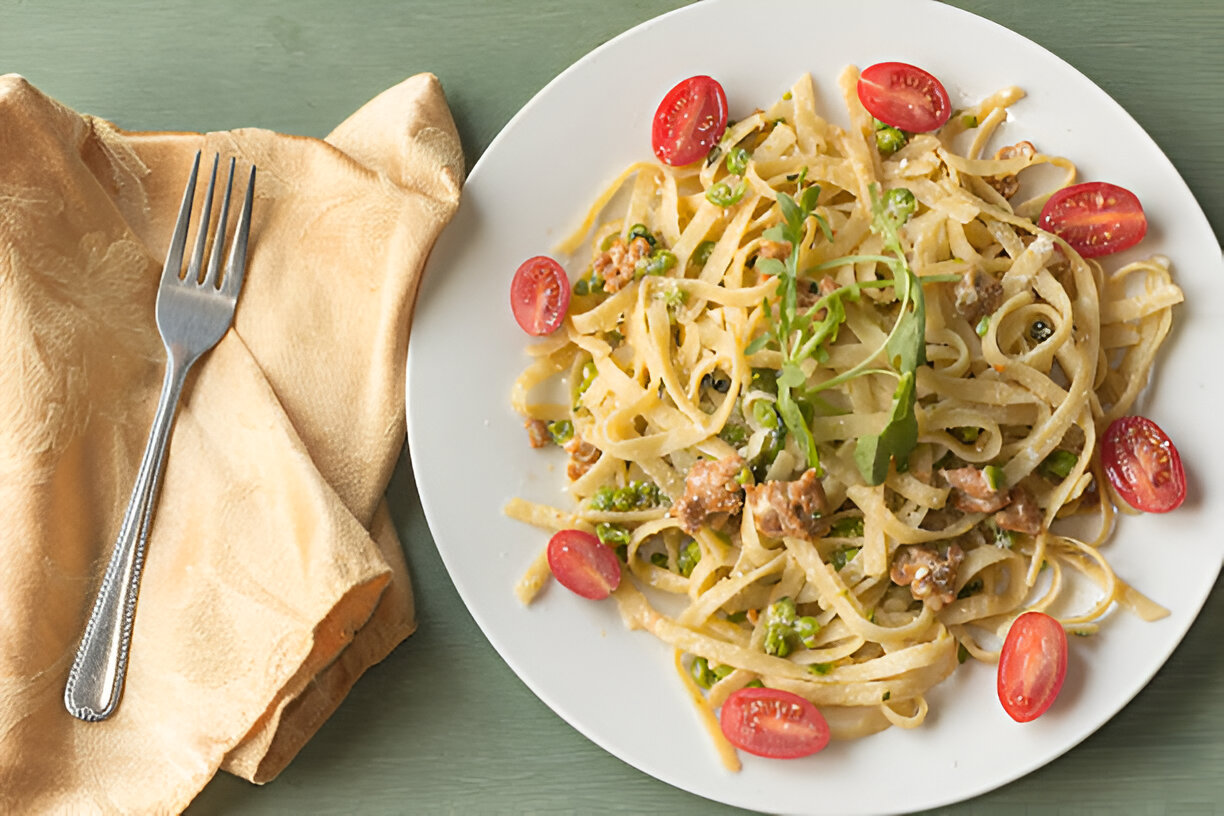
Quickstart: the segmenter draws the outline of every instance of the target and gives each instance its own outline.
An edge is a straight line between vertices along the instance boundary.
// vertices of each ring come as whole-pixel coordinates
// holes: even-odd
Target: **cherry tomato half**
[[[598,537],[583,531],[570,529],[557,532],[550,540],[547,550],[547,558],[551,572],[563,586],[584,598],[602,600],[618,587],[621,579],[620,564],[613,550],[599,541]]]
[[[1101,440],[1101,460],[1105,474],[1121,498],[1136,509],[1147,512],[1163,513],[1177,508],[1184,502],[1186,490],[1185,473],[1177,448],[1163,430],[1149,419],[1139,416],[1129,416],[1113,420]]]
[[[858,96],[865,109],[877,119],[900,130],[917,133],[936,130],[949,120],[952,109],[948,94],[942,83],[931,74],[915,66],[898,62],[885,62],[870,66],[861,72],[857,85]]]
[[[1044,613],[1034,611],[1025,613],[1016,618],[1009,630],[998,663],[997,688],[1000,701],[1007,714],[1018,722],[1028,722],[1043,714],[1055,700],[1064,682],[1067,666],[1067,638],[1062,625],[1054,618]]]
[[[700,160],[718,143],[726,129],[728,116],[726,95],[720,83],[708,76],[700,75],[683,80],[665,95],[654,116],[652,131],[652,146],[659,161],[672,166],[681,166]]]
[[[536,256],[522,263],[514,274],[511,285],[511,304],[514,316],[519,325],[529,334],[538,336],[549,334],[558,328],[564,319],[571,297],[571,287],[564,269],[554,260],[546,256]]]
[[[765,687],[746,687],[732,693],[723,704],[720,714],[720,724],[724,735],[736,747],[753,754],[769,758],[788,759],[806,756],[820,751],[828,744],[830,736],[829,727],[823,716],[811,702],[791,692]]]
[[[1070,186],[1057,191],[1047,200],[1037,222],[1041,228],[1056,234],[1064,240],[1083,257],[1088,258],[1110,254],[1135,246],[1147,232],[1147,221],[1139,200],[1130,190],[1104,182],[1090,182]]]

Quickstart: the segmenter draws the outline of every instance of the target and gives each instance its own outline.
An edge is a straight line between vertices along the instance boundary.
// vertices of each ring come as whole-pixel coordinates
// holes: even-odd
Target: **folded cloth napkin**
[[[19,76],[0,76],[0,564],[0,812],[179,812],[221,767],[258,783],[274,777],[337,706],[357,678],[416,627],[408,574],[383,495],[405,436],[403,365],[415,292],[426,254],[457,205],[464,168],[460,146],[440,85],[432,75],[415,76],[374,98],[322,141],[251,129],[205,134],[128,132],[52,101]],[[195,151],[258,166],[248,271],[232,330],[192,369],[174,428],[148,547],[123,700],[110,720],[86,724],[67,715],[62,699],[66,678],[133,484],[158,398],[165,358],[154,319],[155,288]]]

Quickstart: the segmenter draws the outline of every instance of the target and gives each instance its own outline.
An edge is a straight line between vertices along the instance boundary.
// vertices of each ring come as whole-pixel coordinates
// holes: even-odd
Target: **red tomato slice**
[[[1147,512],[1163,513],[1177,508],[1184,502],[1186,490],[1185,473],[1177,448],[1163,430],[1149,419],[1139,416],[1127,416],[1113,421],[1106,431],[1101,441],[1101,460],[1105,474],[1121,498],[1136,509]]]
[[[811,702],[791,692],[765,687],[745,687],[731,694],[723,704],[720,714],[721,729],[728,740],[738,748],[763,757],[785,759],[803,757],[820,751],[828,744],[830,736],[829,727],[823,716]]]
[[[652,131],[652,143],[655,154],[663,163],[673,166],[681,166],[700,160],[718,143],[726,129],[728,116],[726,94],[720,83],[708,76],[698,75],[684,80],[670,90],[659,105],[654,117]]]
[[[599,600],[606,598],[618,587],[621,579],[620,564],[613,550],[600,542],[597,537],[584,531],[570,529],[560,531],[553,536],[547,548],[547,559],[552,573],[563,586],[584,598]]]
[[[1063,684],[1067,667],[1067,638],[1062,626],[1055,618],[1040,612],[1026,612],[1018,617],[1010,627],[998,663],[997,686],[999,699],[1008,715],[1018,722],[1028,722],[1043,714],[1055,700]]]
[[[538,336],[549,334],[558,328],[564,319],[571,298],[571,287],[564,269],[554,260],[546,256],[537,256],[527,260],[517,269],[512,280],[510,300],[514,316],[519,325],[529,334]]]
[[[1110,254],[1134,246],[1145,236],[1147,229],[1146,218],[1138,198],[1127,189],[1104,182],[1089,182],[1070,186],[1056,192],[1047,200],[1037,222],[1041,228],[1056,234],[1064,240],[1083,257],[1088,258]]]
[[[887,62],[873,65],[863,70],[857,84],[858,97],[866,110],[879,120],[898,129],[915,133],[933,131],[945,124],[950,117],[952,108],[946,89],[936,77],[915,66],[898,62]]]

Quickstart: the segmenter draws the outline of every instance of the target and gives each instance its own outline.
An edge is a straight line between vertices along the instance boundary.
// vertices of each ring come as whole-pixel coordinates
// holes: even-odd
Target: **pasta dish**
[[[624,621],[674,647],[678,670],[730,767],[739,760],[718,729],[715,712],[734,694],[752,686],[791,692],[818,707],[834,740],[860,737],[894,726],[916,728],[927,715],[927,693],[968,659],[996,663],[1009,628],[1024,611],[1045,612],[1073,634],[1091,635],[1116,605],[1149,621],[1168,613],[1115,574],[1099,548],[1126,504],[1110,484],[1100,450],[1105,429],[1128,413],[1145,383],[1182,295],[1161,256],[1106,266],[1039,218],[1053,194],[1077,181],[1074,163],[1040,151],[1040,137],[995,149],[992,141],[1023,91],[1010,87],[953,114],[930,132],[909,132],[874,119],[860,100],[861,73],[851,66],[839,78],[850,127],[821,118],[811,77],[803,76],[773,105],[727,125],[714,147],[686,165],[643,161],[628,168],[597,198],[579,229],[558,248],[574,283],[563,323],[529,348],[530,362],[515,384],[512,400],[536,446],[563,445],[569,501],[559,508],[512,499],[506,513],[550,532],[580,530],[616,554],[625,577],[611,593]],[[517,589],[528,603],[552,573],[542,552]],[[1096,587],[1089,603],[1074,587]]]

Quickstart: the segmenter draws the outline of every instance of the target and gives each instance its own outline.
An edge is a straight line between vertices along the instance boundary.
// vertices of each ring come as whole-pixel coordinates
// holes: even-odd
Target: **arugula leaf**
[[[855,462],[868,484],[878,485],[883,482],[887,475],[890,460],[896,459],[898,470],[904,470],[910,454],[916,445],[918,438],[918,425],[914,409],[916,400],[914,372],[902,374],[894,395],[889,422],[879,434],[859,437],[854,454]]]

